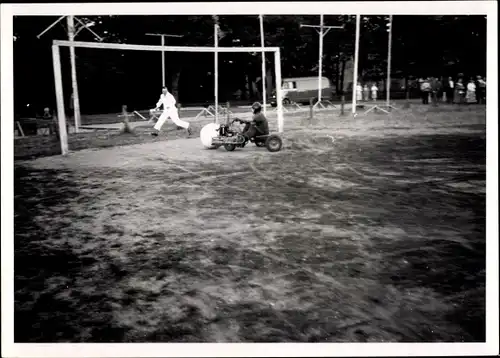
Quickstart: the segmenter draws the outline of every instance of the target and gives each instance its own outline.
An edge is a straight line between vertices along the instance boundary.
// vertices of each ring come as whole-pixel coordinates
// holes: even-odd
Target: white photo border
[[[1,95],[1,168],[2,298],[2,356],[11,357],[229,357],[246,356],[250,357],[279,356],[283,357],[334,356],[403,356],[498,355],[499,336],[498,285],[498,65],[498,48],[497,1],[457,1],[309,2],[282,3],[264,2],[221,3],[111,3],[1,4],[1,59],[0,63]],[[486,304],[486,343],[346,343],[342,344],[332,343],[225,344],[221,343],[193,344],[128,344],[14,344],[14,326],[13,305],[14,298],[13,275],[13,230],[14,218],[13,161],[13,104],[13,16],[18,15],[157,15],[230,15],[259,14],[275,15],[319,14],[408,15],[487,15],[487,75],[488,81],[487,104],[487,198]]]

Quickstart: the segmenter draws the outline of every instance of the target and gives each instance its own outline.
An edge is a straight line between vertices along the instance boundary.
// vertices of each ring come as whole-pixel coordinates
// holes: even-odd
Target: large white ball
[[[212,145],[212,139],[218,135],[218,132],[220,125],[215,123],[209,123],[202,128],[200,132],[200,139],[204,147],[208,149],[213,149],[216,147]]]

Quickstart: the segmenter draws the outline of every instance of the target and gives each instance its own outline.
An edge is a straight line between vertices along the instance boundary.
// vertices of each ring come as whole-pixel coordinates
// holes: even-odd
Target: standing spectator
[[[461,78],[459,78],[455,86],[454,96],[453,103],[458,104],[463,104],[465,95],[465,87],[463,83],[463,79]]]
[[[486,100],[486,83],[484,79],[483,80],[481,76],[477,76],[477,82],[476,86],[477,98],[479,104],[485,104]]]
[[[373,83],[371,89],[371,96],[373,101],[376,101],[377,100],[378,88],[376,85],[376,83]]]
[[[431,81],[431,86],[432,104],[435,106],[439,105],[438,104],[438,98],[441,91],[442,84],[441,83],[437,77],[433,77]]]
[[[356,86],[356,98],[357,102],[361,102],[363,99],[363,89],[360,83],[358,82]]]
[[[466,103],[469,104],[477,103],[476,94],[476,84],[475,84],[473,79],[471,78],[469,81],[468,85],[467,83],[466,99]]]
[[[445,82],[444,89],[446,96],[446,102],[450,104],[453,103],[454,89],[454,82],[452,78],[453,77],[448,77],[447,81]]]
[[[429,98],[431,91],[431,86],[429,78],[425,78],[427,79],[423,80],[420,87],[422,100],[422,104],[429,104]]]
[[[419,78],[417,82],[416,88],[418,89],[419,93],[421,99],[423,100],[423,94],[422,87],[424,80],[423,78]]]
[[[363,92],[364,98],[365,101],[369,101],[370,97],[370,93],[368,92],[370,92],[369,88],[367,84],[365,84],[363,88]]]
[[[53,117],[51,113],[50,108],[46,107],[44,108],[43,119],[52,119]]]

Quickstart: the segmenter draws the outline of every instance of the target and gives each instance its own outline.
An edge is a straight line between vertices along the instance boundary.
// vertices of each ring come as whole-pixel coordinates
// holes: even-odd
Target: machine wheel
[[[276,135],[270,135],[267,139],[265,143],[265,145],[269,152],[277,152],[281,150],[282,146],[282,141],[280,137]]]
[[[236,147],[236,145],[234,144],[226,143],[228,144],[224,144],[224,148],[228,151],[234,151]]]
[[[282,103],[284,104],[282,105],[289,105],[291,103],[290,99],[286,98],[284,98]]]

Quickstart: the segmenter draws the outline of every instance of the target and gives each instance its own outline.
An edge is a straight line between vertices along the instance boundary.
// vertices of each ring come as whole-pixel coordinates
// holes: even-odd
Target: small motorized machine
[[[202,142],[207,148],[216,149],[222,146],[228,151],[233,151],[237,148],[244,148],[248,142],[244,136],[238,131],[232,128],[235,122],[245,123],[246,122],[237,118],[226,124],[215,125],[211,124],[206,126],[202,129],[201,138]],[[281,137],[275,134],[269,134],[265,135],[258,135],[248,140],[253,143],[258,147],[266,147],[269,152],[277,152],[281,150],[282,146],[282,141]]]

